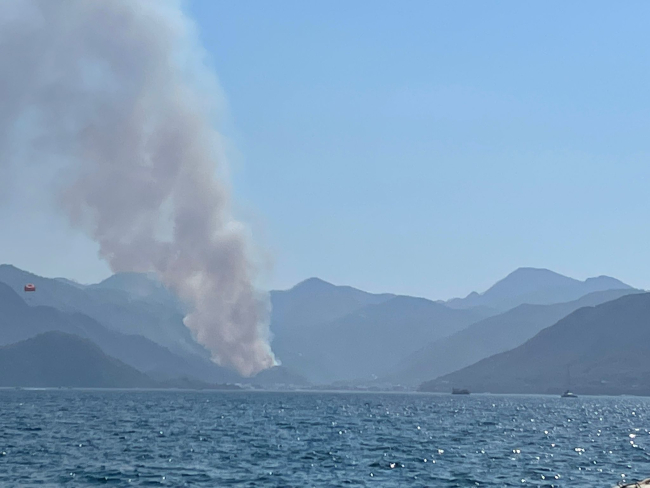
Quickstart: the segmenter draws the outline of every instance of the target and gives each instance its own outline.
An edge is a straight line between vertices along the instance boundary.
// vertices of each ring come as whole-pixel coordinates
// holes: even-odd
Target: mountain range
[[[158,381],[130,366],[106,354],[94,343],[77,335],[54,331],[48,331],[19,342],[0,347],[0,387],[33,387],[37,388],[58,387],[83,388],[170,388],[193,389],[240,389],[233,385],[222,385],[206,383],[188,378],[179,378],[171,380]]]
[[[273,309],[271,328],[274,335],[272,347],[284,365],[303,374],[315,383],[338,383],[342,382],[414,385],[473,363],[488,356],[517,346],[577,308],[604,302],[637,291],[618,280],[603,276],[580,281],[544,269],[520,268],[502,279],[471,303],[460,299],[442,302],[390,294],[370,294],[350,287],[336,286],[315,278],[307,280],[286,291],[271,293]]]
[[[104,353],[98,346],[89,340],[76,335],[50,331],[23,341],[0,347],[0,386],[48,387],[144,388],[153,387],[157,384],[145,374]]]
[[[403,357],[416,351],[423,344],[449,335],[486,316],[486,311],[472,309],[456,310],[428,299],[388,294],[374,295],[350,287],[338,286],[312,278],[287,291],[271,293],[273,310],[271,328],[273,335],[272,347],[283,365],[306,376],[314,383],[357,380],[370,381],[390,371]]]
[[[194,377],[203,381],[218,383],[235,381],[238,377],[228,370],[219,367],[207,359],[199,356],[186,357],[175,354],[165,347],[145,337],[135,334],[126,334],[110,329],[94,319],[79,312],[65,312],[51,306],[30,306],[9,286],[0,282],[0,345],[5,345],[24,340],[45,332],[56,331],[63,332],[91,340],[101,348],[104,353],[116,358],[133,367],[158,379],[168,379],[184,376]]]
[[[184,305],[150,275],[131,273],[117,274],[96,285],[83,285],[64,278],[44,278],[8,265],[0,265],[0,345],[26,339],[46,331],[59,331],[73,334],[92,340],[106,353],[160,381],[173,382],[181,378],[189,378],[206,384],[251,383],[262,386],[275,386],[307,382],[299,374],[290,372],[283,367],[277,367],[258,378],[243,378],[235,372],[214,363],[205,349],[195,341],[183,323]],[[25,283],[33,283],[36,287],[36,293],[23,293]]]
[[[639,291],[630,288],[591,292],[575,301],[545,305],[522,304],[501,314],[484,319],[446,338],[430,343],[406,359],[386,381],[410,385],[417,385],[423,381],[449,373],[470,365],[480,360],[519,346],[545,328],[550,326],[573,311],[586,306],[593,306]]]
[[[508,310],[522,304],[538,304],[542,305],[572,301],[590,293],[614,289],[630,289],[630,286],[614,278],[603,276],[589,278],[583,281],[568,277],[546,269],[523,267],[514,271],[481,294],[474,292],[463,298],[458,298],[447,301],[446,305],[455,308],[465,308],[483,306],[502,311]]]
[[[633,394],[650,395],[650,363],[646,360],[650,351],[650,293],[628,295],[593,307],[584,307],[576,310],[514,349],[492,356],[460,370],[425,383],[421,387],[421,391],[448,391],[453,387],[469,388],[473,392],[512,393],[559,393],[565,389],[571,389],[577,393],[592,394]]]
[[[191,333],[183,323],[184,312],[179,306],[179,301],[153,278],[149,275],[132,273],[118,274],[96,285],[85,286],[61,278],[55,279],[44,278],[9,265],[0,265],[0,282],[5,283],[22,295],[25,283],[33,283],[39,291],[26,297],[31,305],[44,305],[69,313],[77,312],[92,318],[113,330],[131,335],[137,334],[161,345],[180,355],[198,355],[209,359],[209,353],[193,339]]]
[[[188,308],[150,274],[118,273],[98,284],[84,285],[65,278],[43,278],[9,265],[0,268],[0,345],[14,344],[53,331],[73,335],[92,342],[104,354],[162,384],[182,384],[247,383],[261,387],[306,387],[310,385],[414,385],[455,371],[490,356],[515,348],[569,314],[586,306],[598,305],[638,291],[613,278],[601,277],[579,281],[544,269],[522,268],[510,274],[483,293],[444,302],[388,293],[376,294],[311,278],[289,289],[269,293],[273,308],[271,316],[272,348],[283,365],[261,373],[254,378],[245,378],[211,361],[208,351],[196,342],[182,322]],[[24,283],[35,283],[36,293],[23,293]]]

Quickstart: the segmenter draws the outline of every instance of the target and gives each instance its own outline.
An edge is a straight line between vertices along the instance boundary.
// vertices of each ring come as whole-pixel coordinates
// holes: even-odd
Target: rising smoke
[[[212,82],[211,72],[203,65],[193,27],[176,0],[5,0],[0,7],[0,161],[23,165],[25,156],[56,167],[67,182],[59,200],[74,225],[82,226],[99,245],[101,254],[114,271],[153,271],[193,309],[184,321],[199,342],[210,350],[216,362],[236,368],[241,373],[249,376],[276,364],[268,343],[267,298],[258,294],[253,285],[254,274],[245,228],[231,216],[228,191],[215,177],[223,162],[209,108],[214,105],[201,87]]]

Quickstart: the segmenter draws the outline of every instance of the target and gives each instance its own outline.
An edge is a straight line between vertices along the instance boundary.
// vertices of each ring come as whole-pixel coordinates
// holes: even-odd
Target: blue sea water
[[[51,390],[1,390],[0,395],[0,486],[162,485],[167,486],[315,487],[364,486],[394,487],[613,486],[622,480],[650,477],[650,399],[626,397],[583,397],[576,399],[536,396],[521,396],[324,393],[106,391]]]

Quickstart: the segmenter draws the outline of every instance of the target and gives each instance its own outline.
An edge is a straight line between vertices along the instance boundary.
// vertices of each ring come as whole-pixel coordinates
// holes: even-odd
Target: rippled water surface
[[[84,486],[98,484],[128,485],[291,487],[326,486],[423,486],[446,487],[479,486],[612,486],[624,479],[638,479],[650,476],[650,399],[590,397],[574,399],[526,396],[306,393],[104,391],[52,390],[48,391],[0,390],[0,486],[39,484]]]

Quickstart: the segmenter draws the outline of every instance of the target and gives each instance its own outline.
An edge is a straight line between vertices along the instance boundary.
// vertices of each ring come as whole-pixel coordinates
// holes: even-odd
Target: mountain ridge
[[[88,316],[110,329],[130,335],[140,335],[171,350],[176,354],[186,357],[200,356],[209,359],[209,352],[197,343],[183,322],[184,313],[176,308],[176,304],[142,300],[130,295],[123,289],[100,286],[102,284],[77,286],[66,281],[39,276],[11,265],[1,264],[0,269],[0,281],[8,285],[19,295],[23,295],[23,288],[26,283],[35,283],[37,291],[27,297],[31,305],[43,305],[52,307],[67,313],[78,312]]]
[[[567,303],[566,297],[582,299],[588,290],[612,287],[618,291],[603,291],[614,296],[634,289],[614,278],[599,276],[580,281],[549,270],[536,268],[519,268],[498,281],[483,294],[472,293],[465,298],[445,302],[388,293],[369,293],[350,286],[335,285],[316,277],[305,279],[287,290],[270,291],[272,307],[270,325],[273,349],[283,367],[258,377],[260,383],[267,379],[276,385],[289,381],[304,384],[303,376],[318,383],[351,382],[375,382],[379,378],[396,378],[401,368],[426,345],[449,340],[467,328],[472,333],[480,322],[492,323],[501,320],[493,317],[531,302]],[[212,375],[219,368],[211,362],[207,351],[197,343],[183,323],[183,306],[152,274],[118,273],[97,284],[84,285],[62,278],[50,279],[37,276],[9,265],[0,265],[0,282],[8,282],[16,293],[29,301],[34,313],[44,314],[42,322],[47,322],[47,313],[40,306],[50,307],[64,313],[66,324],[57,327],[91,338],[108,353],[159,378],[176,371],[179,375],[219,382],[239,376],[234,373],[215,380]],[[531,329],[552,324],[534,319],[535,304],[520,310],[523,325],[529,320]],[[26,282],[35,282],[38,292],[27,295],[21,291]],[[512,334],[523,340],[526,327]],[[420,373],[408,383],[413,384],[424,378]],[[156,363],[147,362],[147,357],[156,357]],[[462,351],[446,367],[466,353]],[[39,330],[32,324],[32,334]],[[167,368],[165,373],[157,365]]]
[[[488,306],[503,311],[513,308],[524,303],[535,304],[547,304],[571,301],[592,292],[603,291],[610,289],[632,289],[632,287],[615,278],[603,275],[586,279],[582,281],[565,276],[545,268],[520,267],[495,283],[483,293],[472,292],[464,298],[455,298],[444,302],[449,306],[455,308],[463,308],[481,306]]]
[[[650,352],[650,292],[628,295],[599,305],[580,308],[543,330],[520,346],[484,359],[472,365],[422,384],[420,390],[425,391],[445,391],[455,387],[464,387],[476,392],[509,393],[558,393],[569,387],[577,393],[592,394],[627,394],[650,395],[650,365],[645,359]]]
[[[157,386],[155,382],[145,374],[104,353],[99,347],[89,340],[78,336],[57,331],[49,331],[19,342],[0,347],[0,387],[75,387],[98,388],[144,388]]]
[[[0,281],[0,344],[8,344],[27,339],[44,332],[57,331],[74,334],[92,341],[96,344],[108,355],[114,357],[139,370],[162,377],[170,378],[176,376],[193,376],[203,381],[214,382],[228,382],[236,379],[236,375],[216,365],[207,359],[196,357],[185,357],[177,355],[165,347],[137,334],[126,334],[107,328],[94,319],[79,312],[66,312],[50,306],[29,306],[10,286]]]
[[[282,363],[291,366],[293,370],[301,371],[311,380],[320,383],[367,378],[368,380],[385,373],[386,369],[397,363],[402,354],[414,352],[424,343],[446,336],[484,317],[482,313],[472,310],[457,310],[424,298],[397,295],[387,300],[364,306],[336,319],[294,331],[290,337],[280,335],[281,342],[276,335],[272,345]]]
[[[551,326],[566,315],[582,307],[595,305],[616,299],[627,294],[642,293],[638,289],[616,289],[590,293],[574,301],[547,305],[522,304],[501,314],[483,319],[452,335],[427,345],[408,358],[401,366],[401,370],[391,377],[395,381],[407,384],[416,384],[457,370],[490,356],[519,346],[545,328]]]

